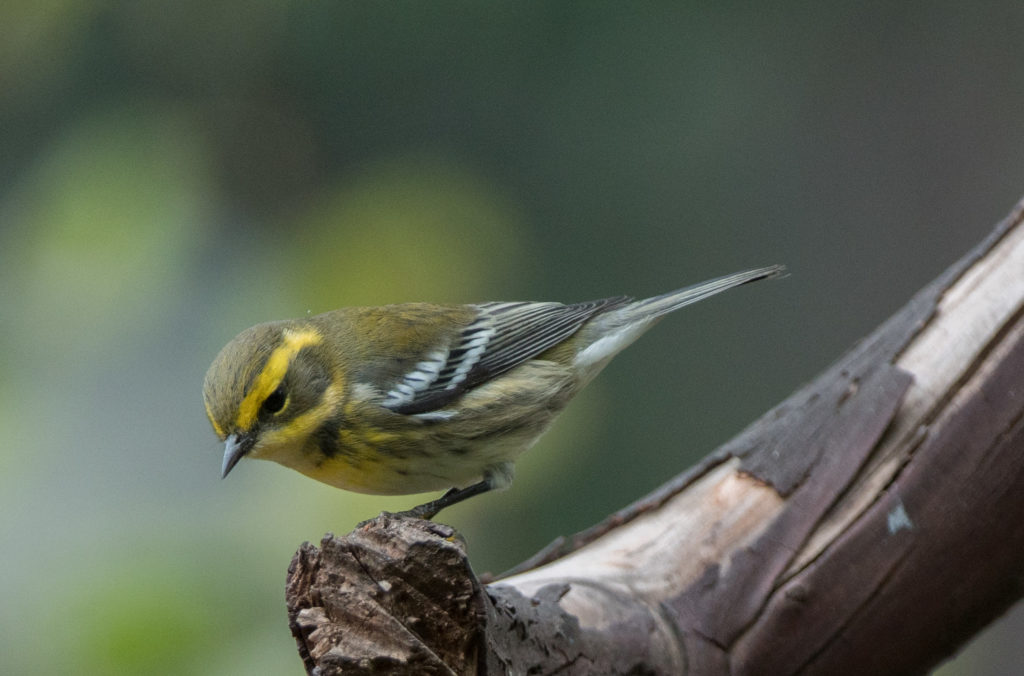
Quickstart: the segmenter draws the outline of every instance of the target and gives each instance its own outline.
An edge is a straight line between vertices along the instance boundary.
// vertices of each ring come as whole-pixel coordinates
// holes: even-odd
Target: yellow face
[[[204,383],[204,400],[207,414],[217,436],[226,443],[223,470],[225,476],[243,456],[276,460],[291,467],[300,464],[303,453],[319,429],[340,407],[342,396],[342,386],[317,348],[323,344],[323,336],[315,327],[280,322],[256,326],[242,333],[224,348],[210,367]]]

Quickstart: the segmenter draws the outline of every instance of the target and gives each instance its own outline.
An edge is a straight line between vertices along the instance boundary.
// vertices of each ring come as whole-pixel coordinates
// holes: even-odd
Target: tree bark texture
[[[596,526],[550,547],[511,574],[485,585],[474,576],[456,533],[449,526],[383,515],[341,538],[326,536],[319,548],[303,544],[289,570],[287,596],[291,627],[310,673],[509,674],[828,674],[911,674],[928,672],[1021,597],[1024,569],[1024,202],[981,243],[829,369],[683,475]]]

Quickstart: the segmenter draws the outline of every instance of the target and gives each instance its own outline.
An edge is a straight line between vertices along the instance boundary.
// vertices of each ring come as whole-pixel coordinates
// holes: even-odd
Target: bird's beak
[[[246,437],[236,434],[232,434],[225,440],[225,450],[222,467],[222,478],[226,477],[237,463],[243,457],[251,450],[253,443]]]

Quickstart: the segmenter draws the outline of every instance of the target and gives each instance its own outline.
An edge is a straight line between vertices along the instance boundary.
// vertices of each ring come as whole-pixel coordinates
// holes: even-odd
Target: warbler
[[[508,487],[513,478],[513,461],[536,441],[575,394],[616,355],[667,313],[742,284],[782,275],[783,265],[736,273],[640,301],[623,296],[568,305],[552,302],[494,302],[466,305],[405,304],[340,309],[307,318],[263,323],[245,330],[225,346],[210,366],[204,382],[204,406],[215,433],[225,443],[222,478],[244,457],[272,460],[338,488],[369,494],[392,495],[451,489],[443,495],[403,514],[431,519],[439,510],[482,492]]]

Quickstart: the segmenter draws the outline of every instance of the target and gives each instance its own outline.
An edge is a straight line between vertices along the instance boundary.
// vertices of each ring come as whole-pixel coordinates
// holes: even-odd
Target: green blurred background
[[[652,294],[746,267],[786,262],[791,277],[734,291],[669,319],[614,363],[521,462],[514,487],[452,509],[443,518],[464,533],[477,569],[503,571],[561,534],[585,528],[680,472],[826,366],[990,230],[1024,192],[1024,5],[1016,2],[786,3],[746,9],[738,3],[417,3],[8,0],[0,5],[0,367],[0,542],[0,673],[299,674],[302,670],[286,626],[282,583],[296,546],[424,498],[369,498],[340,492],[268,463],[243,463],[225,483],[218,478],[221,451],[202,413],[202,375],[221,345],[249,324],[350,305],[401,301],[580,300],[619,294]],[[941,671],[944,675],[1013,673],[1019,668],[1024,617],[1018,610]]]

